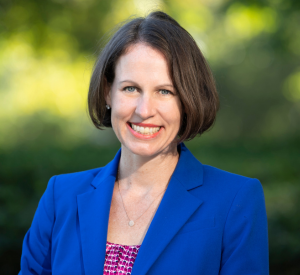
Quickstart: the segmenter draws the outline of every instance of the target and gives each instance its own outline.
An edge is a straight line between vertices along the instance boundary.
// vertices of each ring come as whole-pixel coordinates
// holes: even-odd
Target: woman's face
[[[116,135],[123,146],[134,154],[144,156],[153,156],[162,152],[167,153],[176,150],[176,143],[175,139],[179,130],[181,114],[181,103],[171,80],[169,73],[167,61],[161,52],[142,43],[138,43],[129,47],[125,54],[120,57],[116,65],[114,82],[109,88],[109,93],[106,99],[111,108],[111,118],[112,126]]]

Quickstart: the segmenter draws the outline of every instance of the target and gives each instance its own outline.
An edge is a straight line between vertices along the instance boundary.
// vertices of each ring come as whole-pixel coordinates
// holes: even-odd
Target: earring
[[[106,108],[109,110],[111,107],[107,104],[106,103]]]

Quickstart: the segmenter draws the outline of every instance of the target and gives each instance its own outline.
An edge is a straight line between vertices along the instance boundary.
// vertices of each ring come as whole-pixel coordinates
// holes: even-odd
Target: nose
[[[153,116],[154,116],[155,112],[155,103],[153,99],[148,95],[145,93],[144,93],[138,98],[137,103],[137,105],[135,111],[135,112],[138,116],[144,120]]]

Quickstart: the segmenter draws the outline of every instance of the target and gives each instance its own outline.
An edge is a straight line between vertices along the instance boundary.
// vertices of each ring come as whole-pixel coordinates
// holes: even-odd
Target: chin
[[[144,157],[153,157],[158,155],[163,152],[166,152],[170,150],[172,146],[172,143],[169,143],[165,146],[162,145],[164,144],[159,144],[156,142],[132,142],[128,143],[123,143],[124,147],[126,147],[127,150],[133,154]],[[174,145],[177,149],[177,143],[174,143]]]
[[[158,146],[147,144],[131,144],[130,146],[126,146],[127,149],[134,154],[137,155],[144,157],[151,157],[156,155],[160,152],[159,151],[157,147]]]

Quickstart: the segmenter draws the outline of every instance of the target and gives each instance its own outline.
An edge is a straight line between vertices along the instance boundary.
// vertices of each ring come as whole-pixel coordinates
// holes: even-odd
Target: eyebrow
[[[122,80],[124,81],[120,81],[119,84],[121,84],[125,82],[129,82],[136,86],[139,86],[139,84],[134,81],[130,80]],[[159,84],[161,85],[157,85],[156,88],[162,87],[166,87],[167,86],[173,88],[175,87],[171,84]]]

